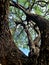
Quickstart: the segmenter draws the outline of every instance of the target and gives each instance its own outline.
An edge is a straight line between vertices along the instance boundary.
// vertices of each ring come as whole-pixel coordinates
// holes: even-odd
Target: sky
[[[24,54],[28,56],[29,50],[30,49],[23,48],[19,48]]]

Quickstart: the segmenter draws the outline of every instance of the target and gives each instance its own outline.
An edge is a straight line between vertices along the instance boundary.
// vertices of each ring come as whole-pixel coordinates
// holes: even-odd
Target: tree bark
[[[9,10],[8,12],[9,4],[9,0],[0,0],[0,26],[1,24],[0,29],[0,64],[3,65],[35,65],[35,63],[33,60],[35,59],[25,56],[17,47],[18,46],[15,46],[14,42],[11,35],[8,24],[8,14]],[[21,8],[20,6],[21,11],[22,10],[23,10],[23,12],[26,14],[28,22],[29,20],[29,19],[34,21],[36,23],[40,30],[41,34],[41,43],[40,54],[37,60],[37,64],[36,65],[49,65],[49,21],[38,15],[34,14],[27,13],[25,10],[22,9]],[[16,7],[19,8],[19,6]]]
[[[24,56],[26,55],[22,53],[16,46],[17,45],[15,45],[10,32],[8,22],[8,16],[9,8],[8,10],[9,6],[9,0],[0,0],[0,26],[1,24],[0,29],[0,64],[3,65],[22,65],[26,63],[23,61],[27,61],[26,58],[27,60],[27,56]]]
[[[43,17],[36,14],[31,14],[30,12],[26,11],[26,9],[22,6],[18,4],[13,1],[12,0],[12,4],[11,2],[10,5],[20,9],[25,13],[27,22],[29,22],[31,20],[35,22],[39,28],[40,29],[41,37],[41,41],[40,54],[37,61],[37,65],[49,65],[49,21],[44,18]]]

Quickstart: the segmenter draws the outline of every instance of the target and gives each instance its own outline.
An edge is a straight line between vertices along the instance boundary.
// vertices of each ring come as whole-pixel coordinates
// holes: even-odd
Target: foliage
[[[18,47],[27,48],[29,47],[27,45],[28,41],[27,36],[22,26],[20,25],[15,25],[15,23],[14,21],[18,22],[16,21],[21,21],[21,19],[24,20],[26,19],[26,16],[25,15],[20,9],[12,7],[11,5],[9,8],[10,11],[9,16],[9,27],[12,35],[15,43],[16,43]],[[49,4],[45,3],[49,1],[48,0],[46,1],[47,0],[42,0],[44,2],[41,2],[42,1],[38,2],[38,0],[13,0],[16,1],[16,3],[18,3],[25,7],[26,8],[30,7],[31,6],[32,6],[31,13],[33,13],[41,15],[46,18],[49,19]],[[36,34],[36,33],[33,29],[29,28],[31,30],[29,30],[31,34],[33,40],[35,38]],[[33,6],[31,5],[34,4]]]

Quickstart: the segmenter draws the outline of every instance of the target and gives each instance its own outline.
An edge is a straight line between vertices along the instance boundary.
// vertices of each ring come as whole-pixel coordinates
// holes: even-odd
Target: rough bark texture
[[[25,13],[27,18],[26,19],[28,23],[30,20],[31,20],[35,22],[39,28],[40,29],[41,37],[41,41],[40,54],[38,58],[37,63],[36,65],[49,65],[49,21],[42,17],[36,14],[31,14],[30,12],[26,11],[26,9],[22,6],[18,4],[13,1],[12,2],[10,5],[20,9]],[[33,57],[32,58],[33,60]],[[34,61],[34,63],[35,63],[35,62]],[[30,62],[30,64],[31,64],[31,63]]]
[[[31,14],[25,11],[25,10],[21,9],[23,7],[16,6],[18,7],[16,8],[20,8],[21,10],[23,10],[23,11],[26,15],[27,17],[27,21],[32,20],[36,23],[40,30],[41,34],[41,43],[40,54],[37,60],[37,63],[35,63],[36,59],[35,61],[36,57],[34,57],[34,56],[30,58],[31,57],[26,58],[28,57],[24,55],[15,45],[12,39],[9,28],[8,23],[8,12],[9,4],[9,0],[0,0],[0,26],[1,24],[0,29],[0,64],[5,65],[49,65],[49,21],[40,16],[39,16],[35,14],[36,15],[32,14]]]
[[[37,61],[37,65],[49,65],[49,21],[38,15],[34,14],[29,14],[28,12],[27,16],[29,16],[26,18],[29,18],[28,21],[29,19],[34,21],[36,23],[40,30],[41,34],[41,41],[40,54]]]
[[[9,28],[8,23],[8,12],[9,4],[9,0],[0,0],[0,64],[5,65],[19,65],[26,64],[23,62],[27,60],[24,60],[27,58],[15,45],[12,39]]]

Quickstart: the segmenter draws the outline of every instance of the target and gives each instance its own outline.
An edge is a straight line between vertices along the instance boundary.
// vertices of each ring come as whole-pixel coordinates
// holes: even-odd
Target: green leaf
[[[27,1],[25,0],[19,0],[17,1],[21,4],[23,4]]]
[[[42,11],[40,7],[38,6],[34,6],[34,9],[35,13],[41,15],[42,13]]]
[[[29,2],[26,2],[25,7],[27,8],[29,6]]]

